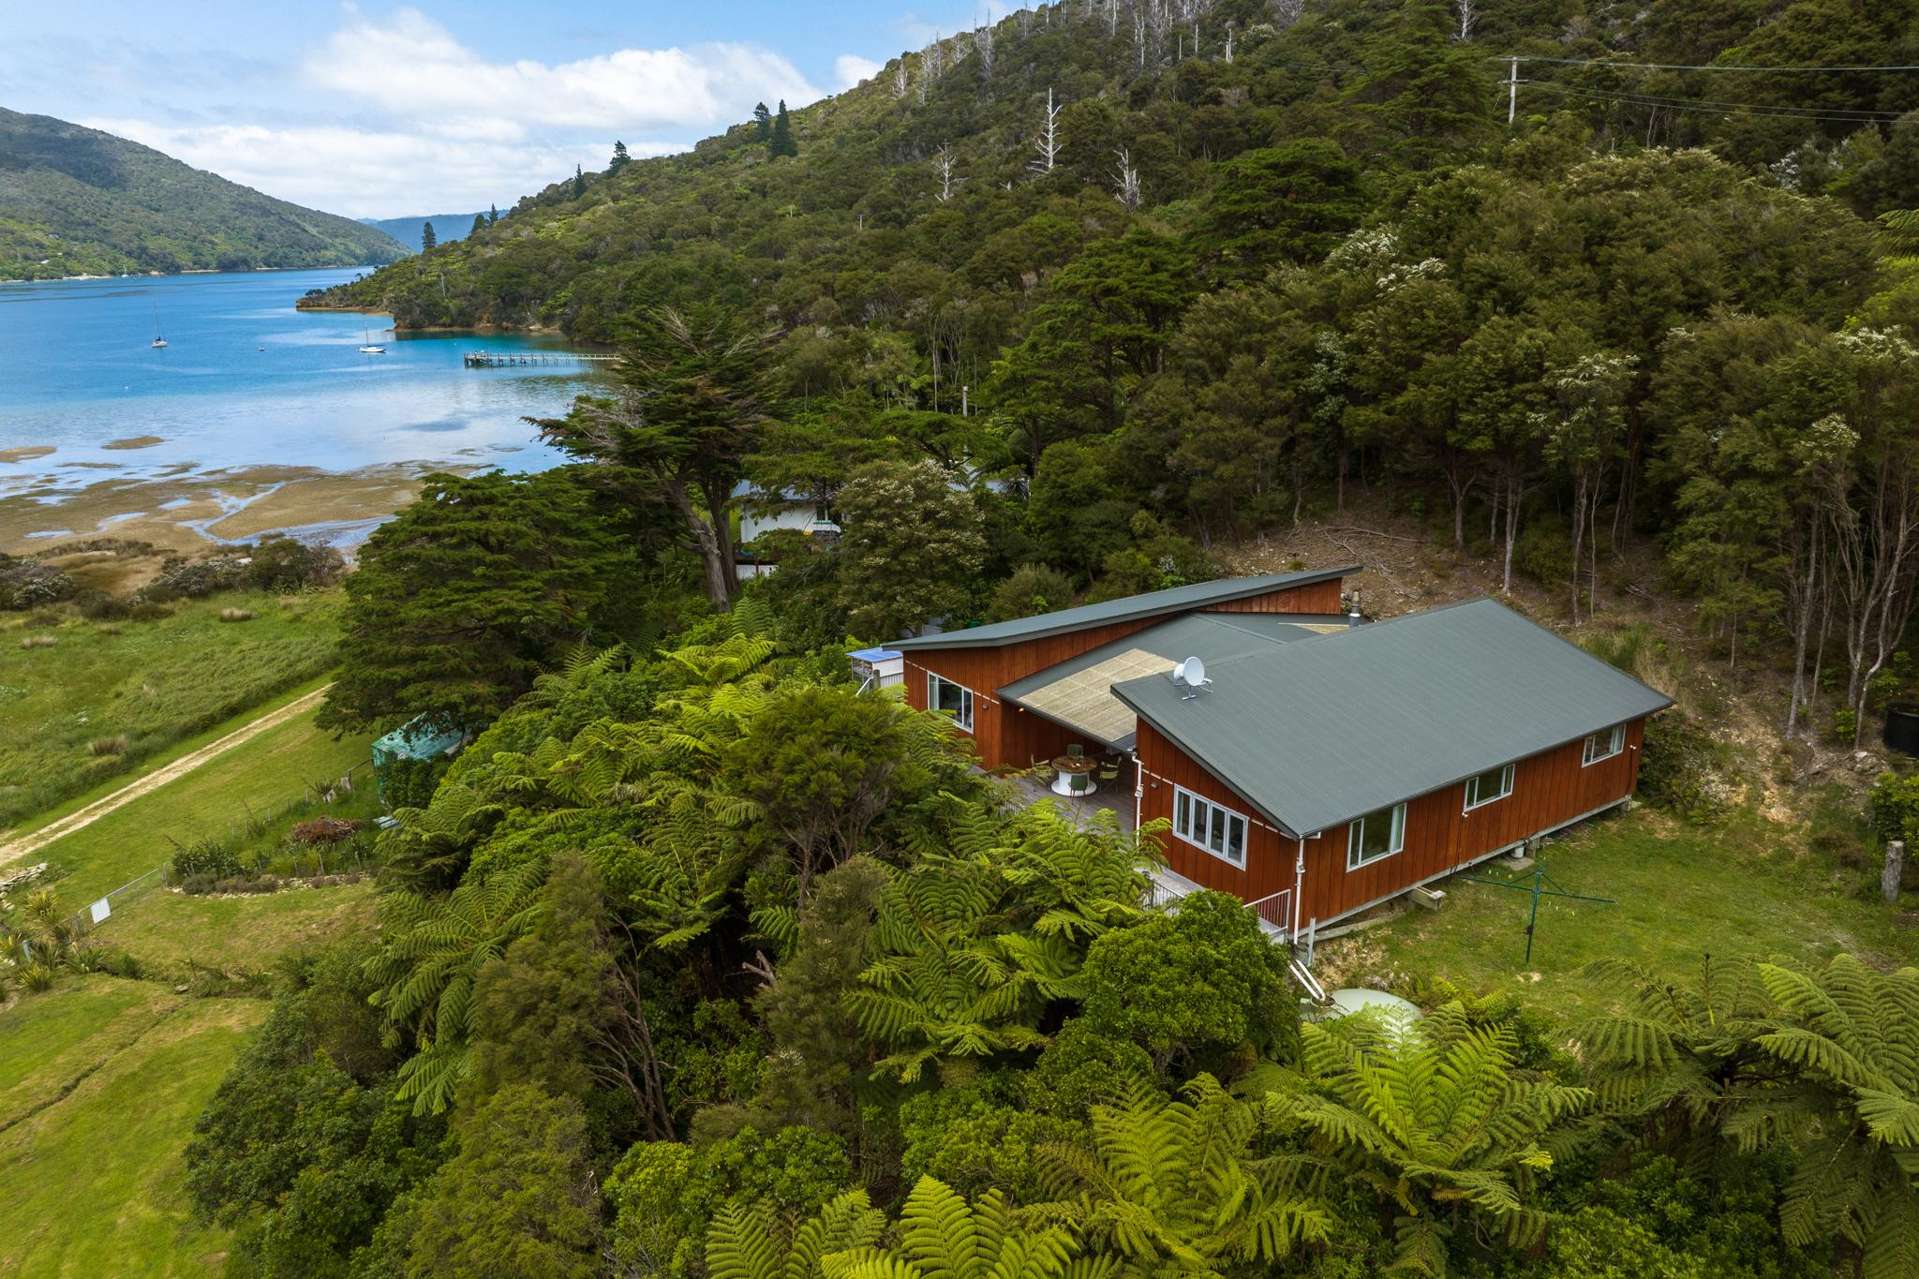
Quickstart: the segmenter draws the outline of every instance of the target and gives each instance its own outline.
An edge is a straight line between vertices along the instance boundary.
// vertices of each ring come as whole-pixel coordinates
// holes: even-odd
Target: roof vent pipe
[[[1361,607],[1360,589],[1356,587],[1351,591],[1350,620],[1356,623],[1364,618]]]

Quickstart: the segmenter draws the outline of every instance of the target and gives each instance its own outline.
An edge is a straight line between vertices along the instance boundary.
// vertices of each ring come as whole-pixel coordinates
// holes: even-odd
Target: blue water
[[[466,369],[461,357],[470,350],[565,350],[564,343],[489,334],[394,335],[385,316],[295,311],[294,303],[305,291],[355,278],[360,269],[332,269],[0,284],[0,449],[53,445],[52,455],[0,465],[0,493],[46,479],[171,474],[263,464],[347,470],[375,464],[422,461],[495,465],[514,470],[537,470],[559,461],[521,418],[558,415],[594,378],[581,368]],[[163,443],[135,450],[104,449],[107,442],[156,435]],[[385,355],[358,354],[369,333]],[[157,325],[170,347],[150,348]]]

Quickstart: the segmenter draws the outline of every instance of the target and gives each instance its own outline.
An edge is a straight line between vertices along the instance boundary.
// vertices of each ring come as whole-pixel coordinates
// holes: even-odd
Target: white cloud
[[[880,72],[885,67],[883,63],[853,54],[844,54],[835,59],[834,68],[837,89],[842,90],[850,89]]]
[[[567,63],[549,64],[528,59],[492,63],[464,46],[444,27],[415,10],[402,9],[384,24],[356,13],[307,60],[303,73],[317,88],[361,99],[412,120],[503,120],[518,125],[607,131],[710,127],[745,118],[755,101],[784,99],[791,105],[805,104],[823,96],[788,59],[757,46],[735,43],[702,44],[691,48],[625,49]]]
[[[611,144],[568,140],[556,142],[500,140],[487,137],[330,127],[269,128],[255,125],[171,126],[138,119],[95,118],[81,123],[154,147],[189,164],[293,202],[351,216],[393,216],[437,210],[479,209],[495,203],[503,205],[572,173],[576,163],[591,170],[605,167]],[[630,141],[628,150],[637,157],[685,150],[685,143]]]
[[[572,62],[491,61],[463,45],[449,29],[411,8],[377,21],[348,5],[343,25],[322,41],[299,67],[299,78],[327,104],[326,111],[261,123],[166,122],[140,112],[86,122],[281,198],[351,216],[388,216],[507,203],[571,174],[576,165],[603,170],[618,137],[636,158],[685,150],[691,140],[747,118],[756,100],[802,106],[823,96],[788,59],[755,45],[727,42],[658,49],[625,48]]]

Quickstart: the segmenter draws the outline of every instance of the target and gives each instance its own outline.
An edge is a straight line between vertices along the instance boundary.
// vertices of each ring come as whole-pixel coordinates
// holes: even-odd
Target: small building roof
[[[896,659],[902,656],[899,651],[880,646],[849,650],[850,657],[870,662],[876,662]]]
[[[1244,656],[1268,646],[1349,628],[1348,620],[1252,613],[1198,614],[1179,616],[1038,671],[996,690],[998,695],[1071,730],[1115,748],[1130,749],[1136,736],[1136,713],[1113,695],[1112,686],[1140,676],[1167,674],[1185,657],[1198,656],[1209,664]]]
[[[1672,705],[1671,699],[1490,599],[1479,599],[1349,630],[1323,643],[1279,644],[1209,665],[1213,685],[1195,698],[1161,674],[1117,684],[1113,694],[1291,836],[1305,836]]]
[[[447,753],[459,746],[466,738],[458,729],[436,726],[431,716],[420,715],[372,742],[371,753],[376,764],[383,764],[393,759],[431,759]]]
[[[1357,574],[1361,566],[1350,565],[1322,570],[1219,579],[955,631],[898,640],[890,646],[899,649],[998,647],[1101,625],[1193,611],[1286,588],[1303,586]]]

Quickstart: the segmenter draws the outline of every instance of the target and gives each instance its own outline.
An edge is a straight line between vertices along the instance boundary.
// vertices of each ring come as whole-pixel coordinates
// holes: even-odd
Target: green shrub
[[[1858,719],[1856,711],[1849,707],[1839,707],[1833,711],[1827,735],[1832,742],[1843,745],[1849,745],[1857,739]]]
[[[1642,622],[1637,622],[1613,631],[1591,635],[1580,643],[1588,652],[1629,675],[1636,673],[1640,656],[1652,641],[1650,626]]]
[[[1514,567],[1523,576],[1541,585],[1557,586],[1569,582],[1573,569],[1572,545],[1568,532],[1554,522],[1537,521],[1521,532],[1514,545]]]
[[[383,802],[391,809],[411,808],[426,809],[451,763],[445,756],[433,759],[393,759],[381,769],[380,791]]]
[[[1014,1202],[1035,1203],[1048,1198],[1039,1151],[1046,1146],[1085,1144],[1085,1124],[1027,1110],[1013,1103],[997,1079],[991,1077],[968,1086],[941,1088],[916,1094],[901,1105],[899,1117],[904,1146],[901,1156],[901,1178],[908,1186],[927,1174],[972,1198],[996,1187]]]
[[[169,865],[169,878],[171,882],[184,885],[190,880],[235,878],[243,876],[246,872],[233,849],[219,840],[206,838],[187,845],[178,845]]]
[[[1725,811],[1728,799],[1717,775],[1726,752],[1695,720],[1675,708],[1647,719],[1637,793],[1645,801],[1693,821],[1708,821]]]
[[[1071,604],[1074,592],[1071,580],[1064,574],[1045,565],[1027,564],[1020,567],[994,590],[988,608],[987,621],[992,622],[1025,617],[1066,608]]]
[[[330,546],[307,544],[287,536],[270,536],[253,545],[244,575],[247,584],[264,590],[290,592],[327,585],[338,578],[344,569],[344,561],[339,551]]]
[[[1896,839],[1912,842],[1914,832],[1919,832],[1919,773],[1903,775],[1887,772],[1879,775],[1869,793],[1867,803],[1867,814],[1873,832],[1882,841]]]

